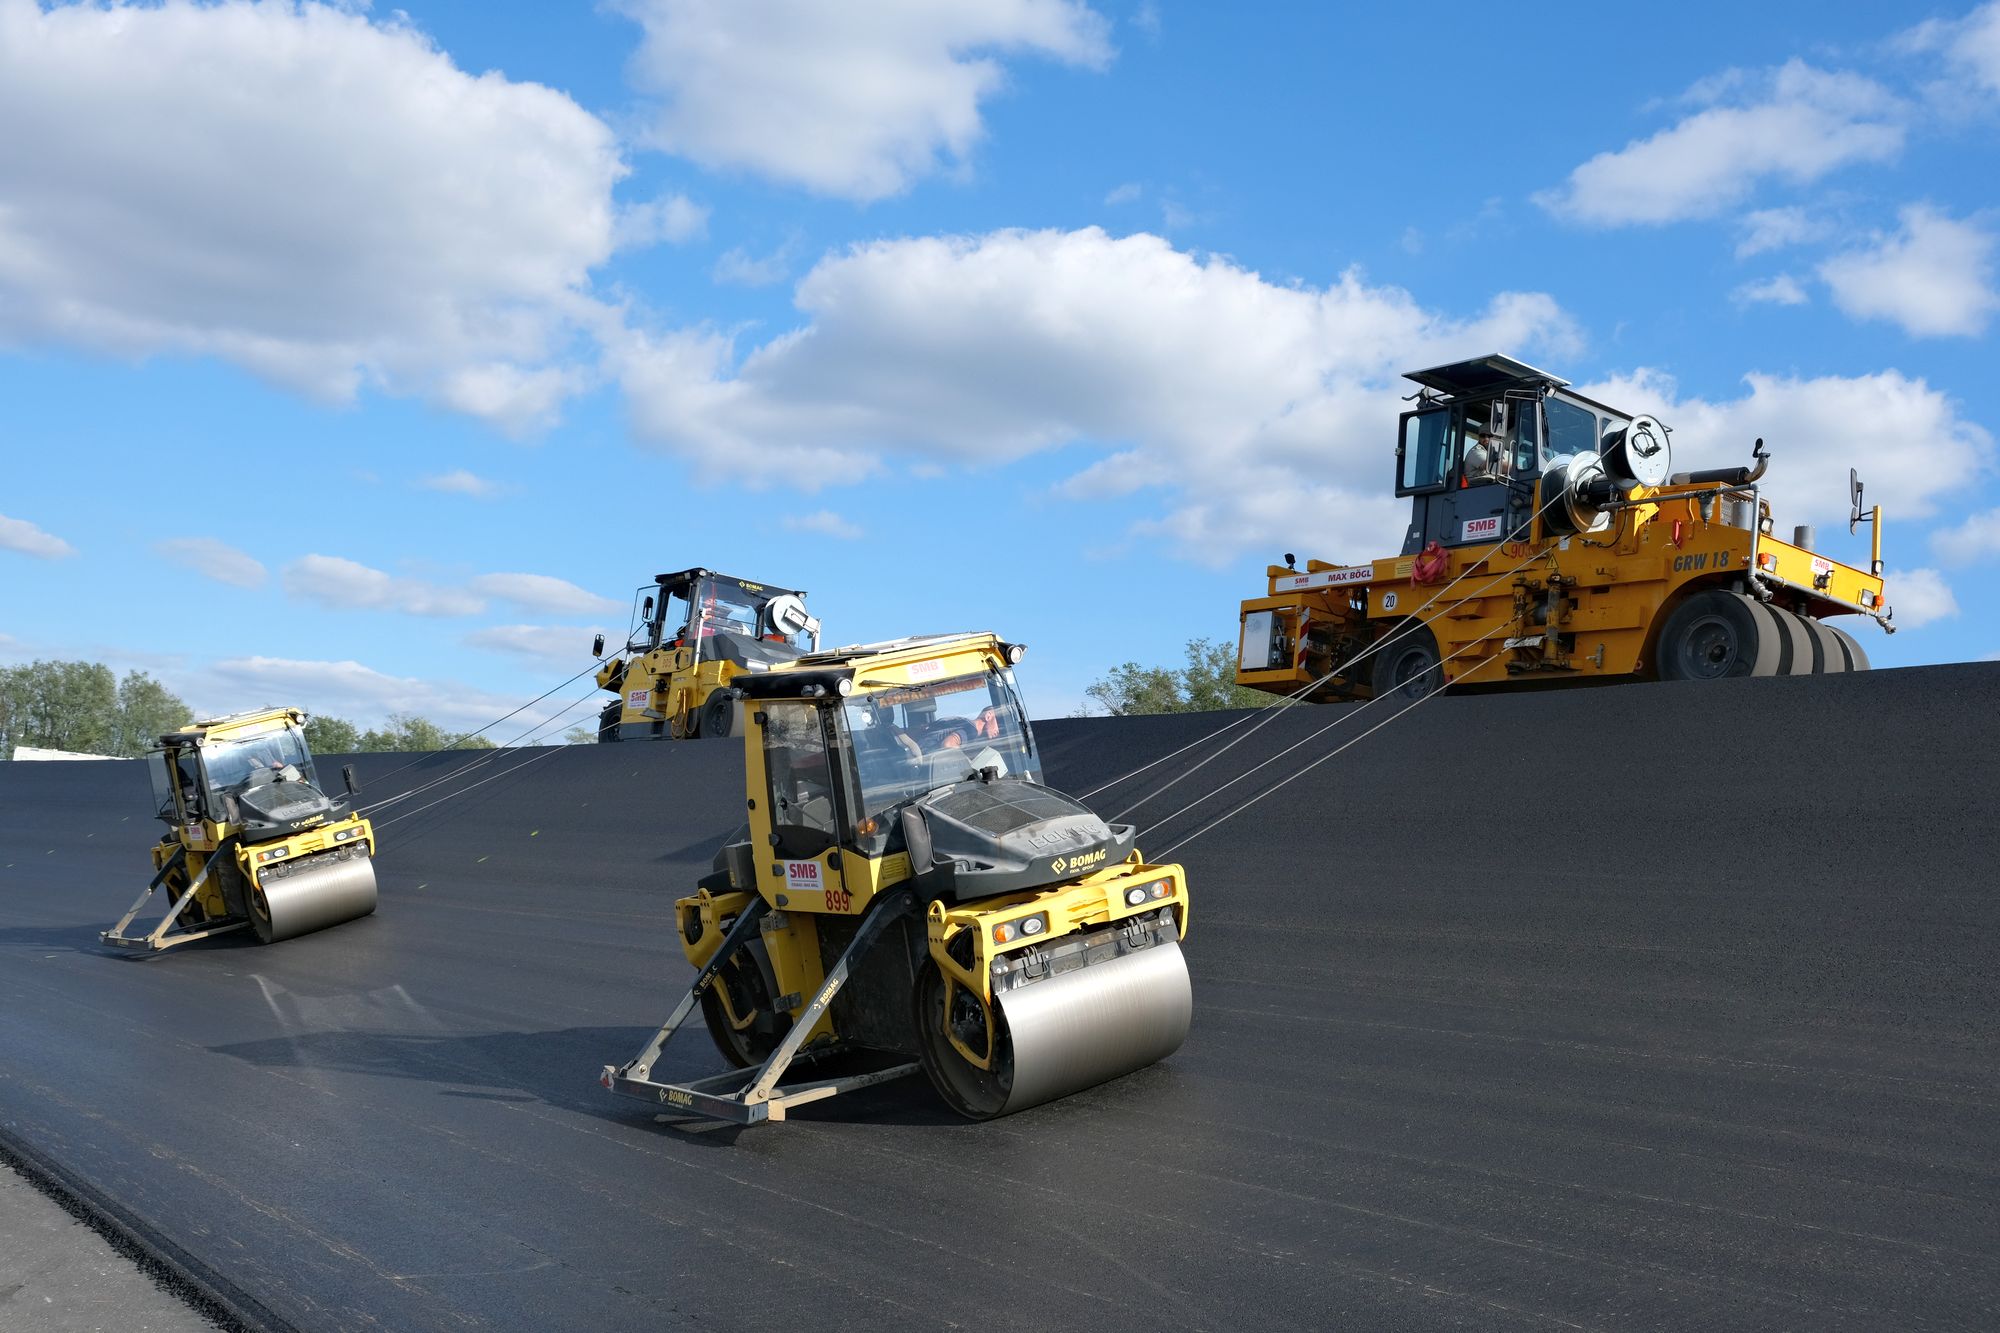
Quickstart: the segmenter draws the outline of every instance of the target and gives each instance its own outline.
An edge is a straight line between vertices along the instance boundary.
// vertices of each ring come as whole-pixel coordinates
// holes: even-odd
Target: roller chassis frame
[[[174,930],[175,925],[188,904],[197,896],[220,857],[212,854],[161,920],[145,935],[131,936],[124,933],[172,870],[186,863],[187,848],[179,845],[172,856],[161,867],[130,908],[111,929],[100,933],[100,941],[109,947],[134,952],[157,952],[179,945],[249,927],[248,919],[226,921],[197,930]]]
[[[763,1064],[680,1083],[658,1082],[649,1077],[663,1050],[725,967],[758,933],[762,920],[773,909],[760,897],[754,897],[740,912],[711,959],[702,967],[670,1017],[637,1056],[622,1066],[605,1066],[600,1081],[609,1091],[657,1102],[672,1111],[746,1125],[785,1120],[789,1109],[919,1072],[920,1062],[908,1060],[867,1071],[788,1085],[780,1083],[795,1062],[811,1063],[823,1055],[855,1047],[801,1048],[847,981],[854,966],[893,921],[916,910],[914,889],[903,887],[878,897],[862,918],[857,930],[785,1037]]]

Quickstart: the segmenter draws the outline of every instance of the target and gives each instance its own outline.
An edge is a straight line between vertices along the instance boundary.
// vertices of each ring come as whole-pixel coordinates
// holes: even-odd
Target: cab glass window
[[[835,771],[827,746],[818,709],[812,704],[775,701],[764,705],[763,741],[773,829],[779,855],[796,859],[814,856],[836,844],[839,825],[834,791]]]
[[[1587,408],[1551,396],[1545,403],[1548,455],[1552,458],[1598,452],[1598,428],[1596,415]]]
[[[1403,419],[1402,469],[1398,490],[1409,492],[1444,486],[1449,462],[1450,412],[1446,408],[1433,411],[1413,414]]]

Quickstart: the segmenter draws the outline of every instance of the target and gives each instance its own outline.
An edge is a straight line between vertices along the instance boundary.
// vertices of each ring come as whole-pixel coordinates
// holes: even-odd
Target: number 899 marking
[[[825,906],[827,911],[844,913],[851,909],[852,897],[851,892],[843,888],[827,887],[824,891]]]

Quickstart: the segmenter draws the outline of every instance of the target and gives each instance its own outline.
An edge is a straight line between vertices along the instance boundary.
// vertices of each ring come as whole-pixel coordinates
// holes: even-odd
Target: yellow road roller
[[[803,592],[768,585],[698,567],[660,575],[637,590],[626,648],[602,663],[595,676],[597,684],[619,696],[604,705],[599,716],[598,740],[726,738],[734,714],[732,684],[746,674],[768,670],[818,648],[821,623],[807,611]],[[593,656],[603,658],[604,640],[600,634],[592,646]]]
[[[124,917],[100,937],[106,945],[122,950],[155,951],[247,927],[264,943],[290,938],[369,915],[378,905],[373,863],[376,837],[368,820],[345,807],[357,790],[351,768],[344,770],[345,799],[324,791],[302,729],[307,715],[295,708],[269,708],[203,721],[163,736],[148,757],[156,814],[169,828],[151,850],[155,874]],[[170,907],[143,935],[126,933],[153,894],[164,889]]]
[[[978,1120],[1029,1108],[1157,1062],[1182,1046],[1191,1021],[1193,995],[1181,948],[1190,904],[1182,868],[1145,862],[1133,826],[1108,823],[1080,802],[1045,785],[1035,740],[1012,673],[1024,649],[983,633],[905,639],[814,654],[736,681],[745,759],[747,835],[724,847],[694,893],[676,901],[677,934],[697,976],[668,1019],[631,1061],[602,1070],[603,1086],[684,1113],[747,1124],[785,1119],[787,1109],[922,1070],[951,1109]],[[664,1045],[697,1008],[731,1070],[684,1083],[654,1078]]]

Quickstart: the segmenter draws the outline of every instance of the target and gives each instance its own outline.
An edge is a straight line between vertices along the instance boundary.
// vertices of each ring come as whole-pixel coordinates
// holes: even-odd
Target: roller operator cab
[[[377,903],[374,832],[368,820],[347,807],[356,790],[351,769],[343,771],[344,795],[328,794],[304,737],[305,713],[276,707],[196,723],[164,736],[148,757],[155,814],[169,828],[152,850],[154,876],[125,916],[100,938],[113,948],[152,951],[247,927],[264,943],[301,935],[373,913]],[[143,935],[126,932],[153,893],[162,889],[169,905],[162,919]]]
[[[1770,461],[1758,439],[1750,465],[1674,473],[1667,426],[1579,395],[1564,380],[1504,356],[1492,355],[1407,375],[1420,387],[1413,408],[1400,416],[1394,490],[1412,504],[1401,552],[1357,565],[1288,556],[1267,569],[1267,591],[1241,603],[1238,682],[1249,687],[1321,702],[1398,693],[1417,699],[1443,683],[1485,686],[1552,684],[1611,678],[1705,679],[1739,675],[1809,674],[1867,669],[1867,656],[1852,634],[1827,622],[1842,616],[1891,628],[1882,575],[1880,508],[1863,509],[1860,480],[1850,473],[1850,530],[1869,524],[1873,541],[1866,569],[1818,553],[1810,526],[1781,539],[1758,483]]]
[[[1010,668],[1022,651],[986,633],[903,640],[812,655],[741,682],[748,829],[717,856],[714,872],[675,905],[679,934],[697,979],[672,1016],[634,1060],[603,1072],[605,1086],[690,1112],[744,1122],[784,1118],[785,1108],[923,1069],[948,1105],[976,1120],[1013,1112],[1154,1063],[1180,1047],[1191,1020],[1191,990],[1179,943],[1187,927],[1188,895],[1180,867],[1144,863],[1133,831],[1044,784],[1034,737]],[[675,1085],[652,1077],[664,1043],[696,1007],[735,1072]]]
[[[804,593],[696,568],[662,575],[636,591],[626,649],[603,662],[596,675],[598,685],[620,696],[604,705],[599,718],[599,740],[726,737],[735,712],[732,684],[742,675],[769,670],[817,649],[821,625],[806,609]],[[593,656],[603,657],[602,637],[593,646]]]

